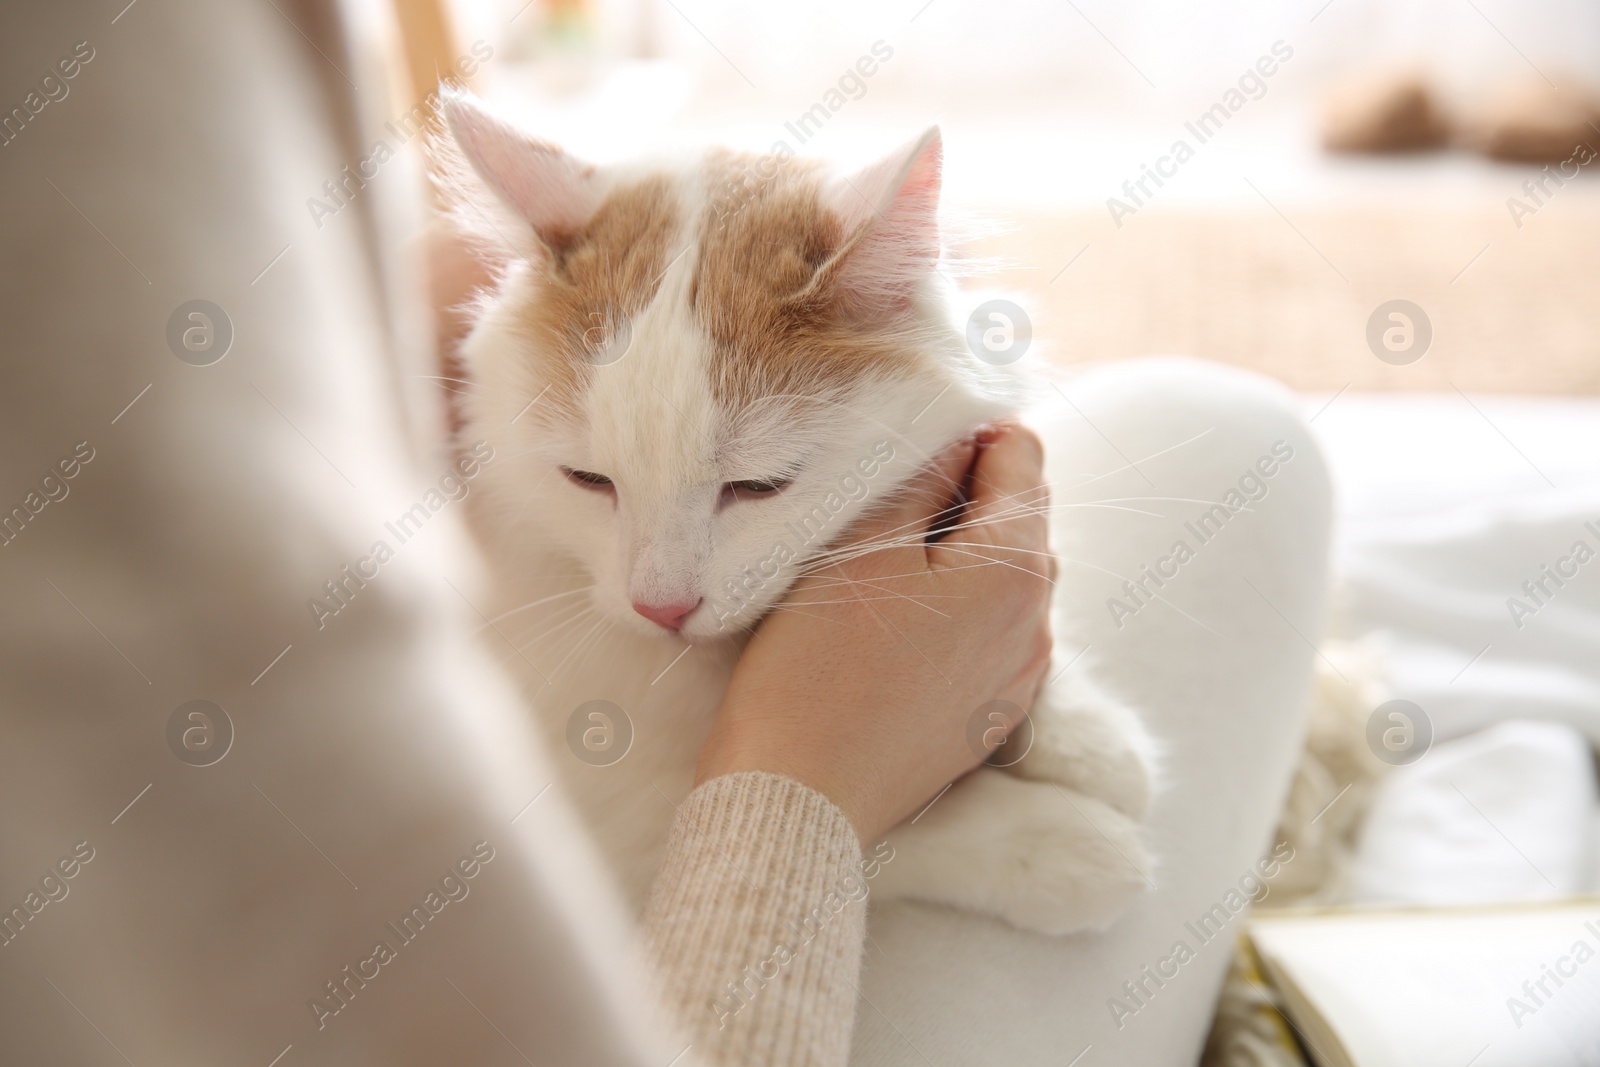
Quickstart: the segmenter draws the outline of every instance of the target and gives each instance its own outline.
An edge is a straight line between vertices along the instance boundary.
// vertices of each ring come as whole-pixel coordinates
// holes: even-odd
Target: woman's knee
[[[1081,480],[1083,452],[1100,452],[1107,474],[1150,495],[1186,496],[1212,505],[1251,510],[1274,494],[1288,498],[1272,510],[1276,521],[1324,535],[1331,521],[1331,490],[1326,465],[1293,393],[1275,381],[1241,369],[1198,360],[1174,357],[1133,360],[1093,369],[1061,385],[1069,404],[1050,435],[1052,451]],[[1062,488],[1069,488],[1075,475],[1064,471]]]
[[[1077,606],[1073,628],[1117,642],[1161,619],[1215,630],[1228,619],[1274,606],[1306,634],[1320,629],[1325,600],[1331,513],[1329,473],[1289,390],[1251,373],[1192,360],[1162,359],[1111,365],[1062,384],[1067,404],[1045,421],[1056,519],[1056,552],[1075,566],[1064,566],[1061,579]]]

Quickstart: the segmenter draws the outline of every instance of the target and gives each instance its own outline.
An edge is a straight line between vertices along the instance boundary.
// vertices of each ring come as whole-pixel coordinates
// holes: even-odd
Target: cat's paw
[[[883,864],[872,894],[881,898],[909,897],[994,915],[1019,928],[1054,934],[1107,926],[1150,882],[1151,860],[1132,818],[1101,800],[1048,782],[1024,780],[991,768],[981,768],[956,784],[913,823],[903,825],[888,835],[894,858]]]
[[[1041,691],[1029,715],[1032,730],[1031,745],[1025,757],[1006,769],[1021,778],[1058,784],[1069,791],[1096,798],[1135,821],[1145,818],[1156,788],[1156,746],[1135,712],[1091,681],[1069,674]]]

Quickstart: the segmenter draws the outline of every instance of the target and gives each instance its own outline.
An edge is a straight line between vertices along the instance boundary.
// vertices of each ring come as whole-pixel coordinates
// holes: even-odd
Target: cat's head
[[[896,491],[940,449],[1017,405],[1016,379],[976,359],[949,315],[937,218],[942,145],[936,128],[857,174],[837,175],[779,145],[766,157],[715,151],[684,161],[608,167],[592,166],[497,119],[469,95],[446,103],[455,161],[445,164],[457,220],[501,266],[462,351],[464,435],[495,445],[476,516],[494,552],[513,557],[532,544],[576,560],[594,583],[588,593],[604,618],[634,630],[703,641],[745,631],[779,600],[796,576],[868,509]]]

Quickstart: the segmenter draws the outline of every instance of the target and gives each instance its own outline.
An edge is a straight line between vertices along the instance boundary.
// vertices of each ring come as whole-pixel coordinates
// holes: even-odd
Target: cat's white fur
[[[941,277],[912,254],[929,190],[906,190],[931,178],[936,205],[939,144],[936,130],[849,181],[830,180],[820,195],[851,229],[863,232],[852,268],[868,298],[875,278],[899,271],[909,297],[900,329],[916,360],[818,381],[806,392],[729,410],[713,389],[713,347],[691,303],[705,219],[718,193],[696,160],[592,169],[494,119],[471,97],[457,96],[447,106],[455,144],[443,169],[460,218],[502,266],[464,347],[463,442],[489,441],[497,452],[473,496],[473,522],[490,561],[496,605],[490,639],[518,674],[572,794],[627,893],[641,905],[677,807],[689,792],[698,753],[747,630],[780,600],[804,559],[752,584],[747,571],[815,511],[866,456],[875,472],[817,536],[795,547],[820,552],[952,442],[1019,406],[1026,391],[1018,376],[975,360],[949,315]],[[1094,684],[1079,665],[1048,686],[1033,709],[1034,747],[1016,767],[978,769],[889,838],[896,852],[873,883],[874,896],[913,898],[990,913],[1021,927],[1056,933],[1107,924],[1149,880],[1153,864],[1139,833],[1152,788],[1152,745],[1135,714]],[[594,333],[580,389],[554,390],[549,352],[532,352],[524,318],[554,260],[541,235],[572,233],[609,193],[646,177],[666,178],[680,223],[672,235],[672,257],[643,309]],[[626,755],[608,766],[594,766],[567,751],[577,709],[597,699],[623,710],[634,734]],[[794,471],[783,492],[719,507],[722,484]],[[638,615],[633,602],[674,603],[705,599],[677,635]],[[618,487],[614,495],[571,484],[560,468],[606,473]],[[626,727],[583,714],[577,728],[604,732]]]

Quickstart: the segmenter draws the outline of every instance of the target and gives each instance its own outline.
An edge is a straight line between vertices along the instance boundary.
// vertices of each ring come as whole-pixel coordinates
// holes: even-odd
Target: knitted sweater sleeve
[[[698,786],[680,808],[644,919],[644,939],[665,1016],[693,1046],[692,1061],[709,1065],[760,1064],[776,1067],[833,1067],[847,1063],[864,941],[867,884],[859,838],[843,812],[824,796],[790,778],[762,772],[743,772],[713,779]]]

